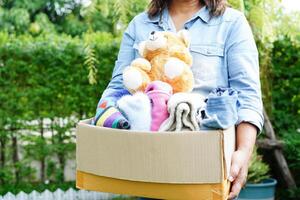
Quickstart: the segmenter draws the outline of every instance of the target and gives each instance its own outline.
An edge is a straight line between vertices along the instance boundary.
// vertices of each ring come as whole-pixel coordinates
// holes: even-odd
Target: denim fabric
[[[261,91],[259,76],[259,70],[258,53],[251,29],[243,13],[231,8],[226,8],[226,11],[220,17],[210,17],[208,8],[204,6],[191,18],[185,23],[183,28],[187,29],[191,36],[191,40],[190,51],[193,57],[193,64],[191,68],[194,74],[195,84],[193,92],[198,92],[206,97],[212,89],[219,87],[231,87],[241,92],[239,98],[242,105],[238,112],[238,123],[245,121],[254,124],[260,130],[262,129],[263,121]],[[137,15],[129,24],[123,36],[119,53],[112,75],[112,79],[101,97],[109,95],[123,88],[122,77],[122,70],[132,62],[135,58],[140,57],[138,51],[138,44],[142,41],[146,40],[152,31],[169,31],[176,32],[167,8],[163,10],[162,15],[158,15],[150,19],[146,12]]]
[[[206,104],[204,107],[204,112],[202,117],[203,117],[200,121],[201,130],[202,129],[208,128],[217,129],[226,129],[234,125],[235,125],[238,120],[238,110],[240,106],[240,104],[238,98],[238,91],[235,90],[231,88],[217,88],[210,92],[206,100]]]

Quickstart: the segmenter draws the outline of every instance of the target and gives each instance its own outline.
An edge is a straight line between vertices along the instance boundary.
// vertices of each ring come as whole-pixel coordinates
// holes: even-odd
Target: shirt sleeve
[[[123,82],[122,73],[125,67],[129,66],[132,61],[135,57],[135,51],[133,47],[135,40],[134,21],[131,21],[128,26],[123,35],[117,59],[115,63],[114,70],[113,68],[112,78],[102,95],[101,99],[110,96],[119,91],[124,89]]]
[[[239,100],[241,105],[238,111],[238,120],[237,124],[244,122],[248,122],[256,126],[258,130],[258,133],[261,133],[263,125],[263,109],[261,93],[261,89],[259,71],[259,63],[258,52],[252,32],[250,27],[245,16],[241,15],[233,24],[229,34],[225,49],[227,55],[228,77],[229,82],[229,86],[239,91]]]

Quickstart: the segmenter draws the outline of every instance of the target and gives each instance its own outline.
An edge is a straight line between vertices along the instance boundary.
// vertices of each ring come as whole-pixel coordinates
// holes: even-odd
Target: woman
[[[194,74],[195,82],[194,92],[199,92],[206,96],[213,89],[217,87],[231,87],[241,92],[239,98],[241,106],[238,112],[237,135],[237,148],[233,155],[230,176],[227,178],[232,182],[232,186],[229,196],[230,199],[236,198],[246,180],[249,160],[255,143],[257,133],[261,131],[263,123],[262,106],[259,72],[258,54],[251,30],[245,16],[240,12],[230,8],[226,7],[226,0],[152,0],[148,12],[141,13],[131,21],[123,36],[120,50],[113,73],[112,79],[101,98],[108,96],[119,90],[123,89],[122,80],[122,70],[129,65],[132,60],[139,56],[137,49],[139,42],[147,39],[149,34],[153,31],[171,31],[176,32],[183,28],[189,30],[191,37],[191,43],[190,48],[193,58],[193,63],[192,70]]]

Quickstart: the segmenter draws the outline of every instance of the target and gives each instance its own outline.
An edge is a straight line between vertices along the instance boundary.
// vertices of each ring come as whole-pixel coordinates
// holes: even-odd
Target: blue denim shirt
[[[210,18],[208,7],[204,6],[190,19],[184,24],[184,28],[190,31],[191,39],[190,51],[193,57],[193,62],[192,69],[195,80],[195,86],[193,92],[197,92],[207,96],[211,90],[217,87],[232,87],[240,92],[239,99],[241,106],[238,112],[238,124],[243,121],[251,123],[257,127],[261,131],[263,124],[261,89],[259,75],[259,70],[258,53],[251,29],[243,13],[228,7],[222,16]],[[123,36],[120,49],[116,63],[113,71],[112,78],[107,88],[102,95],[102,98],[108,96],[123,87],[122,78],[122,72],[124,68],[130,64],[133,59],[139,57],[138,48],[138,44],[142,41],[146,40],[152,31],[171,31],[176,32],[175,27],[166,8],[161,14],[153,18],[149,18],[146,12],[137,15],[129,24]]]

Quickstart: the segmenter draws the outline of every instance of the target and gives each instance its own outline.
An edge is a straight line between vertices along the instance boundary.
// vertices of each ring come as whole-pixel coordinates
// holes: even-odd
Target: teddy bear
[[[164,31],[155,31],[151,32],[148,39],[140,43],[138,49],[141,57],[136,59],[131,62],[130,66],[126,67],[123,72],[123,83],[129,92],[134,93],[140,91],[144,91],[150,82],[159,80],[167,83],[171,85],[173,89],[173,93],[184,92],[188,92],[192,91],[194,83],[194,78],[191,69],[192,61],[192,57],[189,51],[190,39],[188,32],[186,30],[182,30],[176,33]]]

